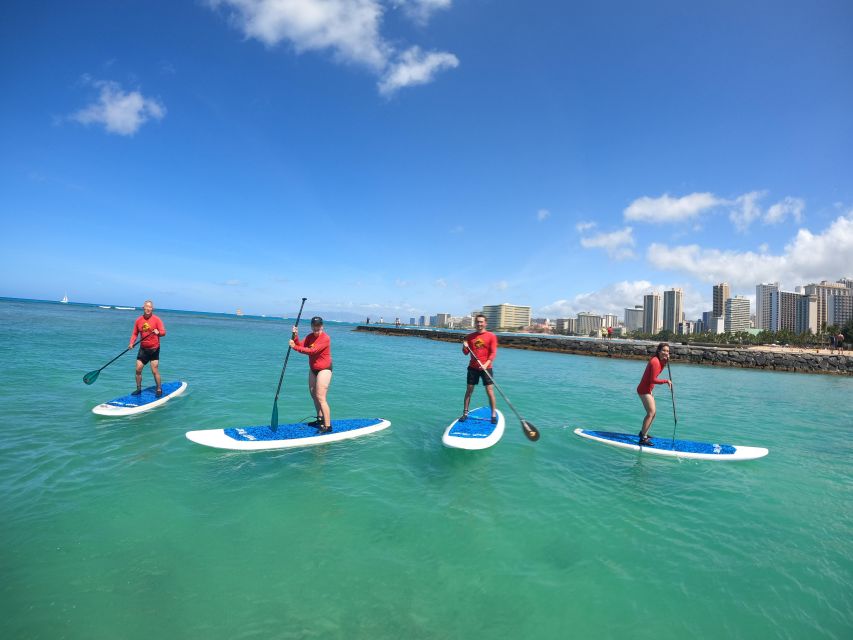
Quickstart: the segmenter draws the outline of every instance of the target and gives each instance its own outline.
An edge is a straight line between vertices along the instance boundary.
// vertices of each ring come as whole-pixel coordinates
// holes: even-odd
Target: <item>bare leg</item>
[[[474,385],[468,384],[466,390],[464,398],[463,409],[463,415],[467,414],[469,410],[470,401],[474,390]]]
[[[491,414],[493,418],[496,417],[496,402],[494,390],[494,385],[486,385],[485,388],[489,399],[491,410]]]
[[[323,418],[323,424],[324,428],[331,428],[331,415],[330,408],[326,399],[328,390],[332,377],[332,371],[327,369],[316,373],[314,377],[315,381],[313,392],[314,402]]]
[[[161,378],[159,372],[159,360],[151,360],[150,363],[151,370],[156,383],[157,390],[161,390]]]
[[[310,394],[315,407],[315,413],[318,418],[322,419],[322,408],[317,399],[316,394],[316,380],[317,376],[315,372],[309,368],[308,377],[308,385]]]
[[[141,389],[142,377],[142,370],[144,366],[141,360],[136,360],[136,367],[135,371],[136,387],[137,389]]]
[[[646,411],[646,415],[643,421],[641,432],[642,437],[646,436],[656,415],[656,407],[654,398],[652,394],[645,394],[640,396],[641,401]]]

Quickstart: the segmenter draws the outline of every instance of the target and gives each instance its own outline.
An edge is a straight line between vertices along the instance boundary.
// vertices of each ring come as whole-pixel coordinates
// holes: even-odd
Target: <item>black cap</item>
[[[318,324],[319,325],[323,325],[323,321],[322,317],[318,316],[313,316],[310,321],[312,325]]]

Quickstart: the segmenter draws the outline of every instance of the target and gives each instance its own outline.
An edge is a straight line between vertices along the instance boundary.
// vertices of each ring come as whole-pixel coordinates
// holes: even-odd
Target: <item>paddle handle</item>
[[[284,375],[291,351],[291,347],[288,346],[276,392],[271,416],[270,425],[271,430],[276,431],[278,424],[278,410],[277,403]],[[307,298],[303,297],[294,328],[298,326],[304,306]],[[295,337],[296,331],[294,330],[291,335],[291,341]]]

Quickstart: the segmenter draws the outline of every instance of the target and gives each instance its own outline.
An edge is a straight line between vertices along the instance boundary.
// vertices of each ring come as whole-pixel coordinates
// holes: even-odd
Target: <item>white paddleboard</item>
[[[455,420],[448,426],[443,435],[442,442],[446,447],[474,450],[489,448],[498,442],[504,434],[505,426],[504,416],[500,411],[496,411],[498,421],[494,425],[491,421],[491,407],[480,407],[469,412],[467,420],[463,421]]]
[[[574,433],[584,438],[617,447],[650,454],[680,458],[722,461],[736,461],[757,459],[767,455],[770,451],[765,448],[724,444],[707,443],[661,437],[654,437],[650,438],[654,446],[639,446],[639,434],[631,434],[599,431],[576,428]]]
[[[188,439],[199,444],[220,449],[237,450],[260,450],[290,448],[329,443],[361,436],[383,430],[390,426],[391,422],[378,418],[361,419],[331,420],[332,431],[324,434],[319,433],[318,428],[304,423],[280,424],[274,432],[267,426],[257,426],[190,431],[185,434]]]
[[[187,383],[182,381],[162,383],[163,395],[159,399],[156,395],[156,387],[152,386],[144,389],[140,395],[129,394],[96,406],[92,410],[94,414],[109,416],[127,416],[147,411],[162,405],[171,399],[183,393],[187,387]]]

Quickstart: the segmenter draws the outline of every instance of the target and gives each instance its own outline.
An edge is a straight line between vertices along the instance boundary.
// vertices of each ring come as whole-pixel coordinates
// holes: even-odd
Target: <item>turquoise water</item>
[[[504,401],[508,430],[499,445],[482,452],[443,449],[440,434],[461,409],[466,361],[458,347],[447,343],[353,332],[349,326],[330,326],[336,364],[330,399],[335,418],[383,416],[393,423],[387,431],[324,447],[253,453],[216,451],[186,441],[186,430],[268,423],[288,336],[287,322],[163,312],[166,330],[160,366],[165,380],[188,380],[186,394],[149,413],[121,419],[94,416],[91,407],[133,389],[133,359],[130,353],[105,370],[91,387],[81,377],[124,350],[137,312],[0,300],[0,368],[2,375],[0,462],[0,636],[7,638],[559,638],[853,638],[853,379],[673,365],[680,438],[769,447],[769,457],[753,462],[727,464],[640,456],[583,440],[570,432],[573,427],[637,431],[643,411],[634,391],[645,363],[503,349],[498,354],[495,375],[517,409],[543,433],[540,442],[530,444]],[[280,421],[300,419],[314,412],[305,387],[306,357],[293,353],[279,402]],[[653,435],[671,435],[673,406],[665,389],[657,391],[658,413]]]

